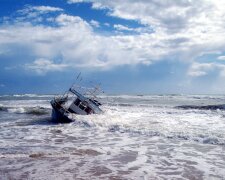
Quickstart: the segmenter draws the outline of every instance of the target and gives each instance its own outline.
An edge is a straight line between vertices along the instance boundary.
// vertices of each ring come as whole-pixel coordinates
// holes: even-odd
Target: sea
[[[225,179],[225,95],[103,95],[99,97],[102,104],[103,113],[98,115],[76,116],[74,123],[60,124],[51,121],[51,111],[50,100],[54,98],[54,95],[23,94],[25,95],[0,95],[0,180],[24,179],[45,180],[52,179],[56,180],[91,179],[127,180],[131,179],[135,180],[188,179],[194,180],[209,179]]]

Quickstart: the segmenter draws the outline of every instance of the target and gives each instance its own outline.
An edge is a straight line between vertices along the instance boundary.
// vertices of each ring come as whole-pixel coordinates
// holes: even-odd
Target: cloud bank
[[[13,52],[18,47],[22,47],[33,56],[33,62],[24,64],[25,69],[32,69],[39,73],[45,73],[48,71],[56,71],[62,68],[68,67],[72,68],[79,67],[105,70],[124,65],[138,65],[136,64],[150,65],[159,61],[181,61],[190,65],[186,75],[193,77],[198,77],[210,73],[210,69],[215,69],[223,73],[224,69],[221,61],[214,64],[209,64],[198,62],[198,58],[210,52],[219,52],[219,61],[224,59],[223,52],[225,52],[225,28],[224,24],[225,16],[225,2],[217,0],[201,0],[197,1],[187,0],[176,1],[172,0],[142,0],[138,1],[128,0],[121,1],[117,0],[111,1],[101,0],[97,1],[91,0],[84,1],[80,0],[69,0],[68,3],[83,3],[88,2],[92,3],[92,8],[99,10],[106,9],[108,16],[137,21],[141,27],[130,27],[120,24],[113,24],[114,30],[121,33],[110,32],[106,35],[97,32],[94,30],[102,25],[96,20],[87,21],[78,16],[73,16],[68,14],[62,9],[57,7],[43,6],[27,6],[23,9],[18,11],[16,16],[12,19],[6,17],[0,27],[0,43],[1,54]],[[129,32],[135,32],[133,35]],[[124,31],[128,31],[127,35]],[[60,62],[56,62],[60,58]]]

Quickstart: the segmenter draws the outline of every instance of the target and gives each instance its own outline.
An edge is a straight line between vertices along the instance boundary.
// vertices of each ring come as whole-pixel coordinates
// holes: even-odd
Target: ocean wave
[[[112,107],[129,107],[127,108],[132,107],[136,108],[135,107],[139,108],[141,107],[150,108],[154,108],[152,107],[157,108],[165,108],[169,106],[163,105],[157,105],[153,104],[155,105],[149,104],[134,103],[105,103],[105,105]]]
[[[107,128],[109,132],[113,132],[128,133],[134,135],[141,135],[153,137],[163,137],[169,139],[176,139],[188,141],[198,142],[203,144],[222,145],[224,146],[225,144],[225,139],[215,136],[211,135],[201,135],[203,134],[195,135],[191,135],[180,133],[174,133],[172,132],[168,134],[165,134],[161,132],[149,130],[142,130],[129,128],[125,128],[121,126],[117,125],[113,125]]]
[[[0,111],[7,111],[7,107],[5,107],[2,105],[0,105]]]
[[[15,94],[13,95],[2,95],[0,96],[0,100],[22,100],[37,99],[44,99],[48,98],[47,99],[55,97],[55,95],[49,95],[51,94],[47,95],[49,94],[44,95],[36,94]]]
[[[187,110],[190,109],[207,110],[225,110],[225,105],[223,104],[221,105],[206,105],[202,106],[192,105],[186,105],[176,106],[175,108]]]
[[[107,105],[112,106],[116,106],[127,107],[136,106],[138,105],[126,103],[107,103]]]
[[[25,114],[38,115],[42,115],[49,114],[50,110],[49,108],[41,107],[42,106],[28,107],[12,107],[2,106],[1,104],[0,109],[0,111],[4,111],[12,113],[21,114]]]
[[[129,134],[133,136],[139,136],[158,137],[162,137],[167,139],[176,140],[188,141],[197,142],[202,144],[206,144],[219,145],[225,146],[225,137],[220,134],[210,133],[207,132],[206,134],[202,133],[202,134],[198,133],[184,132],[176,131],[178,132],[172,131],[168,131],[157,129],[153,130],[153,129],[144,128],[136,127],[128,125],[123,125],[116,123],[111,124],[96,122],[92,120],[79,119],[79,117],[74,119],[73,124],[73,125],[81,127],[90,128],[98,128],[102,130],[104,129],[105,130],[109,132],[116,133],[125,133]]]
[[[32,97],[30,98],[35,97],[53,97],[56,95],[47,95],[33,94],[15,94],[11,96],[16,97]]]
[[[49,109],[47,109],[42,107],[36,106],[38,107],[34,107],[25,109],[25,113],[27,114],[38,115],[42,115],[49,114]]]

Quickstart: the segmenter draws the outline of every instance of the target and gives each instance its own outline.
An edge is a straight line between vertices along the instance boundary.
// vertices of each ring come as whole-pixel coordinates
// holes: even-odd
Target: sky
[[[49,0],[0,0],[0,94],[12,94],[35,93],[40,94],[65,92],[75,80],[80,71],[85,83],[91,82],[100,83],[103,90],[109,94],[225,94],[225,0],[122,0],[59,0],[55,1]]]

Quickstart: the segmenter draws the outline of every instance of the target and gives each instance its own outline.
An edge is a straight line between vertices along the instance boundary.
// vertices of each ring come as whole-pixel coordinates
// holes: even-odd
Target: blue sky
[[[83,79],[90,80],[101,83],[106,93],[139,94],[173,94],[178,93],[201,94],[220,94],[225,92],[224,82],[225,78],[225,28],[224,24],[225,16],[225,2],[218,0],[201,0],[197,1],[187,0],[178,1],[170,0],[141,0],[137,1],[129,0],[120,1],[94,0],[59,0],[55,1],[45,0],[1,0],[0,11],[0,94],[42,93],[57,93],[65,91],[72,83],[78,73],[82,72]]]

